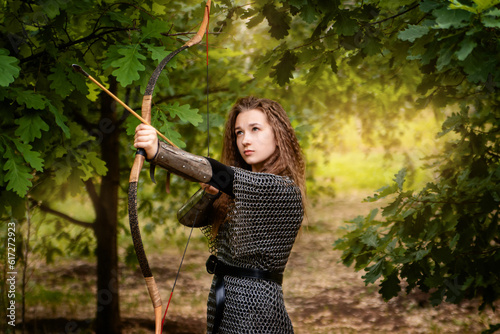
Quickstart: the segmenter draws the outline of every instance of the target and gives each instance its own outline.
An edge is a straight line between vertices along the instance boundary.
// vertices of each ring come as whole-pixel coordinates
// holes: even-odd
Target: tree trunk
[[[101,116],[99,128],[101,138],[101,159],[105,162],[108,169],[107,173],[102,179],[100,189],[95,231],[97,242],[97,304],[95,328],[97,333],[104,333],[108,334],[121,333],[119,302],[117,238],[118,210],[118,196],[120,176],[119,161],[119,139],[120,131],[117,125],[116,104],[107,94],[102,94]],[[116,95],[117,85],[115,78],[109,77],[110,86],[109,90]]]

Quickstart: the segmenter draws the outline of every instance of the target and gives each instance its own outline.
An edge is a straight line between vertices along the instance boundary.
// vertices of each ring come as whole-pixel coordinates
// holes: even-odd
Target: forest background
[[[368,285],[375,284],[383,301],[419,290],[432,305],[478,301],[476,313],[490,309],[498,301],[500,264],[498,214],[500,200],[499,161],[500,4],[498,0],[422,1],[258,0],[251,2],[225,0],[212,2],[208,46],[209,128],[207,132],[205,42],[178,55],[160,76],[153,99],[153,122],[165,135],[190,152],[206,156],[208,135],[211,157],[219,158],[225,114],[238,97],[249,95],[263,96],[280,101],[288,112],[307,158],[309,212],[304,231],[329,244],[325,250],[361,274],[357,278]],[[70,66],[77,63],[135,110],[139,110],[146,83],[159,61],[190,38],[202,19],[204,1],[125,1],[83,0],[2,1],[0,55],[0,159],[1,163],[0,190],[2,293],[0,297],[2,330],[13,332],[11,305],[14,301],[16,328],[36,327],[36,311],[41,308],[58,315],[68,299],[95,313],[86,326],[100,333],[122,333],[120,291],[125,272],[137,273],[137,264],[127,224],[126,184],[135,151],[131,145],[137,120]],[[196,186],[173,176],[170,195],[165,193],[165,173],[157,171],[157,186],[149,182],[144,168],[139,195],[140,212],[146,248],[154,252],[171,247],[182,250],[187,235],[174,220],[177,209],[196,191]],[[48,281],[45,272],[87,260],[95,286],[80,294],[64,280]],[[355,195],[365,199],[363,209],[334,226],[327,224],[331,200]],[[174,280],[177,260],[171,260],[162,280]],[[486,320],[483,329],[493,332],[499,328],[497,317]],[[82,329],[66,319],[60,331],[75,332]],[[316,218],[316,212],[327,212],[327,216]],[[203,243],[201,236],[195,236],[195,242]],[[15,284],[9,284],[14,270]],[[200,254],[204,247],[194,245]]]

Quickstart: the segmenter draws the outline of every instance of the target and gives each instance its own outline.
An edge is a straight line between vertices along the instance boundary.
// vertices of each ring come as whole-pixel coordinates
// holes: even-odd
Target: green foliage
[[[100,134],[111,131],[103,126],[108,121],[100,119],[98,103],[94,87],[79,74],[72,71],[70,64],[77,62],[105,85],[112,81],[111,76],[123,87],[138,86],[144,87],[151,72],[158,62],[179,45],[173,40],[162,35],[170,30],[173,23],[199,21],[199,13],[180,15],[175,22],[160,19],[158,15],[165,15],[166,6],[162,3],[136,5],[130,4],[116,4],[112,1],[99,3],[71,1],[57,2],[45,2],[29,5],[20,0],[2,4],[2,42],[0,46],[0,96],[2,115],[0,141],[0,161],[3,173],[0,177],[0,211],[2,216],[22,211],[24,197],[36,185],[37,195],[64,198],[67,189],[71,189],[70,193],[77,194],[83,190],[83,182],[106,174],[107,169],[99,155]],[[176,117],[195,126],[202,121],[197,109],[177,103],[170,110],[171,117],[155,116],[162,119],[165,129],[173,129]],[[130,102],[137,103],[140,97],[139,92],[131,91]],[[59,186],[66,184],[63,188],[51,189],[52,179]],[[180,135],[172,130],[177,142],[183,145]],[[175,68],[177,61],[169,63],[169,69]],[[163,84],[168,80],[163,76],[158,84]],[[172,10],[178,9],[179,4],[174,4]]]
[[[376,218],[376,211],[366,217],[359,217],[349,222],[348,232],[336,242],[335,248],[343,251],[342,260],[347,266],[354,263],[357,270],[363,269],[367,272],[364,278],[366,283],[373,283],[382,276],[380,293],[386,300],[396,296],[400,289],[400,278],[408,283],[407,292],[417,287],[422,290],[431,292],[431,302],[436,305],[443,301],[458,303],[465,298],[481,297],[483,301],[481,308],[492,304],[499,296],[500,260],[499,256],[500,236],[498,213],[500,198],[500,173],[498,158],[498,122],[492,113],[487,113],[490,107],[478,104],[478,114],[490,115],[477,123],[477,114],[471,117],[469,108],[464,106],[460,112],[451,116],[443,125],[442,136],[452,131],[458,133],[460,139],[450,141],[444,154],[429,160],[428,168],[432,168],[439,177],[417,192],[404,189],[406,171],[402,170],[397,174],[392,185],[383,188],[366,201],[377,201],[390,198],[390,202],[383,207],[380,219]],[[485,128],[497,127],[493,133],[482,131]]]

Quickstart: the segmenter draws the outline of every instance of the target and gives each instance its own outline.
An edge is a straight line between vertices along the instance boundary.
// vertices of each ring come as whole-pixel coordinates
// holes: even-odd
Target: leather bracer
[[[152,164],[159,166],[167,170],[188,180],[196,182],[208,183],[212,177],[212,167],[206,158],[189,153],[183,150],[169,145],[163,142],[160,142],[156,156],[151,160],[147,160]]]

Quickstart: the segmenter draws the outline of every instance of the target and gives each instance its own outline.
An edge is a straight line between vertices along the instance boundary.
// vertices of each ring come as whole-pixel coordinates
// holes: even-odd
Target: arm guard
[[[185,151],[162,142],[160,142],[157,153],[153,159],[148,161],[152,164],[157,165],[167,170],[188,180],[196,182],[208,183],[212,177],[212,168],[209,162],[206,158],[189,153]]]

